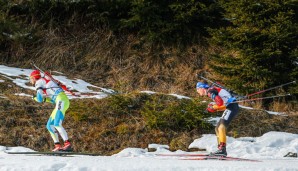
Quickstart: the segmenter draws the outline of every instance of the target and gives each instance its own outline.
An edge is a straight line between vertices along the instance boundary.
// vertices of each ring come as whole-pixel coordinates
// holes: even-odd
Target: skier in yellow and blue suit
[[[70,140],[69,142],[68,136],[63,126],[62,125],[62,121],[63,123],[65,117],[65,113],[68,108],[70,103],[68,98],[63,89],[54,82],[45,78],[41,77],[40,71],[38,70],[34,70],[30,75],[30,82],[35,86],[37,93],[35,97],[34,96],[34,100],[40,103],[47,102],[51,102],[49,103],[55,104],[55,107],[51,114],[46,126],[55,144],[54,149],[51,151],[70,151],[72,150]],[[61,146],[59,141],[58,134],[59,133],[62,138],[64,142],[64,146]]]

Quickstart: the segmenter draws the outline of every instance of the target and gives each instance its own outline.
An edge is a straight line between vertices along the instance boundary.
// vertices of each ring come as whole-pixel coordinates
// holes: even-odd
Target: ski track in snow
[[[269,132],[260,137],[243,137],[235,139],[231,137],[227,137],[229,141],[227,149],[229,156],[258,160],[260,162],[242,161],[201,160],[180,160],[187,157],[167,156],[160,156],[155,154],[197,154],[208,153],[216,148],[215,142],[216,138],[214,134],[207,134],[198,139],[194,140],[189,147],[206,148],[207,152],[187,152],[179,150],[174,152],[168,151],[168,145],[153,144],[149,144],[147,148],[155,148],[156,152],[148,152],[148,149],[136,148],[127,148],[116,154],[111,156],[80,156],[76,155],[63,157],[59,156],[25,155],[6,154],[5,151],[17,152],[30,151],[34,150],[23,147],[8,147],[0,146],[0,171],[18,170],[22,171],[47,170],[71,171],[75,170],[82,171],[96,171],[100,170],[115,171],[186,171],[209,171],[218,170],[222,171],[237,170],[241,171],[245,170],[258,171],[298,171],[298,158],[282,157],[289,152],[298,152],[298,135],[289,133],[279,132]]]

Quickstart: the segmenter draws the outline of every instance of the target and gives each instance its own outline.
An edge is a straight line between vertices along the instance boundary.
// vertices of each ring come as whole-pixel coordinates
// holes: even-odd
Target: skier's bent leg
[[[220,142],[219,139],[219,131],[218,130],[219,122],[215,128],[215,130],[218,146]]]
[[[221,119],[220,120],[217,124],[216,128],[215,129],[217,136],[218,146],[218,150],[212,153],[211,154],[211,155],[226,156],[227,156],[226,147],[226,131],[225,120]]]
[[[47,123],[46,127],[50,133],[51,136],[54,142],[55,143],[59,143],[58,135],[53,125],[54,123],[54,119],[53,121],[50,117]]]
[[[68,140],[68,136],[63,126],[62,125],[63,119],[64,121],[64,116],[62,112],[59,110],[58,110],[55,117],[54,124],[55,129],[57,130],[64,141]]]
[[[219,143],[226,143],[226,128],[224,124],[222,122],[220,125],[219,123],[218,131],[218,135]]]
[[[55,126],[55,128],[59,133],[63,140],[64,141],[68,140],[68,136],[67,133],[62,125],[60,126]]]

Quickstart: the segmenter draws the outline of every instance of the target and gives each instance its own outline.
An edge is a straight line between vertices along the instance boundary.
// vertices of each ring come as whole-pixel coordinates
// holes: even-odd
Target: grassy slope
[[[81,78],[95,85],[115,89],[128,95],[100,100],[72,100],[70,109],[68,111],[64,125],[67,130],[76,150],[79,151],[100,152],[104,154],[111,154],[127,147],[147,147],[148,143],[170,144],[172,149],[186,149],[190,142],[204,133],[214,133],[213,127],[193,127],[192,119],[188,118],[180,111],[191,110],[192,117],[200,114],[197,110],[205,107],[195,101],[189,102],[180,102],[170,97],[158,96],[150,97],[128,92],[140,90],[151,90],[166,93],[175,93],[192,97],[196,97],[195,90],[196,79],[195,74],[204,68],[208,53],[217,49],[208,49],[201,46],[188,47],[182,51],[171,47],[156,47],[142,42],[133,35],[116,36],[107,30],[83,30],[77,27],[72,30],[52,29],[40,31],[41,38],[39,42],[31,47],[24,47],[17,45],[9,51],[10,57],[1,61],[5,64],[25,68],[30,68],[30,62],[34,61],[41,67],[48,70],[64,72],[70,78]],[[52,109],[51,105],[42,106],[50,109],[41,108],[29,98],[24,98],[12,95],[23,91],[28,94],[33,94],[33,91],[23,90],[7,82],[0,83],[1,91],[9,99],[0,99],[0,113],[1,117],[0,126],[0,141],[2,145],[13,146],[20,145],[39,150],[47,150],[53,145],[45,126]],[[237,117],[230,127],[229,136],[259,136],[268,131],[284,131],[297,133],[297,114],[286,117],[268,115],[267,113],[261,110],[248,110],[242,109]],[[154,118],[159,116],[159,107],[163,118],[166,122],[160,121],[156,126]],[[187,121],[181,123],[170,116],[171,112]],[[157,101],[160,106],[153,112],[149,112]],[[296,108],[288,106],[287,111],[297,112],[297,104]],[[197,103],[198,109],[193,106]],[[174,111],[170,106],[174,105]]]
[[[203,68],[206,55],[209,50],[198,46],[193,46],[183,50],[179,50],[171,47],[155,47],[152,45],[141,42],[136,36],[130,35],[115,35],[107,30],[86,30],[76,29],[77,31],[62,31],[62,29],[56,29],[42,31],[40,40],[38,44],[29,48],[25,48],[15,47],[15,49],[11,49],[11,56],[9,60],[3,61],[9,65],[22,67],[31,68],[30,62],[34,61],[42,68],[53,71],[57,70],[73,77],[82,78],[91,83],[99,86],[112,88],[124,92],[148,89],[161,92],[170,93],[178,93],[192,96],[195,95],[194,87],[196,82],[196,73]]]
[[[99,100],[95,99],[71,100],[71,106],[67,113],[64,125],[74,145],[75,151],[99,152],[103,154],[113,154],[124,148],[131,147],[146,148],[148,144],[152,143],[169,144],[172,150],[182,149],[186,151],[189,144],[203,133],[214,133],[213,126],[206,124],[197,124],[200,122],[189,122],[189,120],[195,120],[197,116],[208,117],[203,116],[201,112],[206,105],[205,103],[199,103],[200,99],[194,100],[179,100],[175,97],[161,94],[157,95],[149,95],[136,93],[125,94],[114,96]],[[45,127],[45,125],[53,107],[51,104],[39,104],[35,102],[29,97],[20,97],[11,94],[21,90],[7,80],[4,83],[0,82],[1,92],[8,98],[4,99],[0,99],[0,136],[1,145],[12,146],[25,146],[36,150],[47,151],[53,146],[52,141]],[[296,116],[278,116],[270,115],[263,111],[259,110],[251,110],[241,109],[239,115],[232,123],[229,129],[228,135],[236,137],[245,136],[259,136],[269,131],[285,131],[294,133],[298,133],[296,126],[298,120]],[[22,91],[29,94],[34,92],[27,90]],[[157,120],[162,122],[155,123],[153,118],[158,118]],[[179,117],[186,112],[186,115]],[[183,108],[184,113],[181,112]]]

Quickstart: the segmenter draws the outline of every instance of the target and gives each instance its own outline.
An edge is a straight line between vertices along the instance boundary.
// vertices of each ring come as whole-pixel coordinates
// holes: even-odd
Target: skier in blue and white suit
[[[71,144],[68,139],[68,136],[63,126],[62,125],[62,121],[63,123],[65,117],[65,113],[68,108],[70,103],[68,98],[63,89],[54,82],[52,80],[41,77],[40,71],[38,70],[34,70],[30,75],[30,82],[35,86],[37,93],[35,97],[34,96],[34,100],[40,103],[45,102],[49,102],[56,105],[47,123],[47,128],[55,144],[55,148],[51,151],[72,151]],[[64,142],[64,146],[62,147],[59,142],[58,133],[59,133],[62,138]]]

